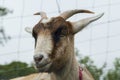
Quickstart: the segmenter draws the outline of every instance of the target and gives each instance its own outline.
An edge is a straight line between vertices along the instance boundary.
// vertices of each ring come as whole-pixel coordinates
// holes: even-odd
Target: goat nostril
[[[43,59],[43,55],[38,55],[40,56],[35,56],[34,58],[35,62],[39,62]]]

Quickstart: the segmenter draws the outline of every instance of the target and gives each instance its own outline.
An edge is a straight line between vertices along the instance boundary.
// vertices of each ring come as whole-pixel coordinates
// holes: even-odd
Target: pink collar
[[[79,68],[79,80],[82,80],[82,72],[83,70],[80,66]]]

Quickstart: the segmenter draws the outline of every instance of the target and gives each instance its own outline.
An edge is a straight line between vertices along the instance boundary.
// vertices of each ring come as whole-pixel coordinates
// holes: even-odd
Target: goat
[[[49,73],[50,77],[51,80],[80,80],[79,76],[81,64],[80,66],[79,64],[75,57],[74,48],[74,35],[78,32],[82,30],[84,28],[90,23],[97,20],[103,16],[105,14],[103,13],[102,13],[96,16],[87,18],[80,20],[79,20],[75,22],[65,21],[69,18],[75,14],[80,13],[93,13],[92,11],[86,10],[80,10],[74,9],[76,10],[69,10],[62,13],[57,17],[48,18],[45,12],[34,13],[36,14],[34,15],[41,15],[41,19],[40,20],[32,29],[28,27],[25,28],[26,31],[32,34],[35,40],[35,44],[34,59],[35,64],[36,68],[39,72],[45,72]],[[82,74],[82,80],[94,80],[92,76],[88,70],[84,68],[83,67]]]

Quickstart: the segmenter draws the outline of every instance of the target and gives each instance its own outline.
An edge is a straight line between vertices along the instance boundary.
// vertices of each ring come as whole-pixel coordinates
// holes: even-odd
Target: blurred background
[[[48,17],[57,16],[62,12],[67,10],[74,9],[87,9],[92,11],[96,13],[94,14],[78,14],[67,20],[74,21],[79,20],[87,17],[94,16],[100,13],[104,12],[105,14],[102,18],[91,24],[75,36],[75,46],[77,57],[80,63],[84,63],[91,72],[95,78],[97,80],[120,80],[120,25],[120,1],[118,0],[0,0],[0,80],[8,80],[11,78],[22,76],[36,72],[32,66],[34,47],[34,39],[33,39],[31,34],[25,32],[24,28],[27,27],[31,27],[31,28],[39,21],[41,17],[39,16],[34,16],[33,14],[40,11],[44,11],[47,13]]]

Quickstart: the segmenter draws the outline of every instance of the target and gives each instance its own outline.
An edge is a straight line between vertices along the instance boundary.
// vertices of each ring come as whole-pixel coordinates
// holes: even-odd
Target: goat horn
[[[94,12],[87,10],[80,10],[77,9],[73,10],[69,10],[64,12],[59,15],[66,20],[67,19],[75,14],[80,13],[92,13],[93,15]]]
[[[45,12],[38,12],[33,15],[41,15],[42,18],[47,18],[47,16]]]
[[[90,23],[97,20],[103,16],[105,14],[103,13],[100,14],[93,17],[91,17],[84,19],[74,22],[71,22],[72,26],[73,26],[73,30],[74,34],[78,32],[84,28]]]

